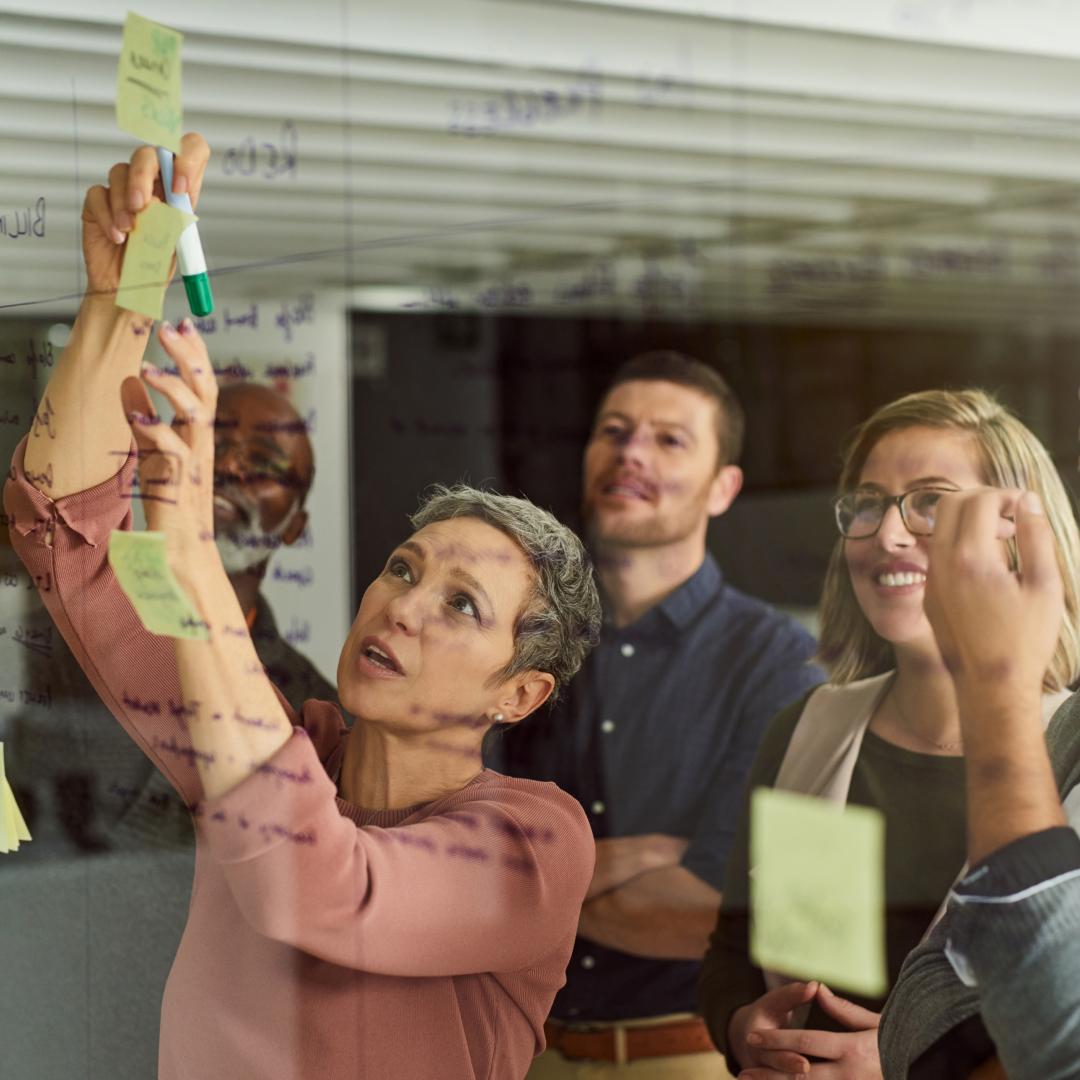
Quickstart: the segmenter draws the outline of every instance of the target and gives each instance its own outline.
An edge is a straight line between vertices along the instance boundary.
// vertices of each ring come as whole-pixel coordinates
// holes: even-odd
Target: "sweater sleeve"
[[[27,480],[24,468],[25,437],[16,449],[3,494],[13,547],[26,567],[50,615],[107,708],[191,806],[202,794],[187,728],[172,639],[147,632],[114,577],[107,556],[110,531],[132,528],[131,502],[137,459],[130,452],[115,476],[96,487],[53,501]]]
[[[766,986],[762,973],[749,956],[749,806],[751,794],[756,787],[773,785],[798,720],[813,690],[776,714],[770,724],[750,772],[737,832],[728,862],[721,907],[703,964],[699,987],[700,1006],[714,1044],[727,1057],[729,1068],[736,1075],[741,1067],[726,1047],[729,1018],[738,1008],[751,1002],[765,992]]]
[[[549,784],[494,780],[472,798],[459,797],[444,812],[393,828],[358,827],[338,810],[334,785],[326,775],[304,730],[300,729],[258,772],[200,808],[203,832],[245,919],[259,934],[339,965],[384,975],[447,976],[484,972],[503,973],[529,967],[572,938],[594,863],[594,845],[587,819],[577,802]]]

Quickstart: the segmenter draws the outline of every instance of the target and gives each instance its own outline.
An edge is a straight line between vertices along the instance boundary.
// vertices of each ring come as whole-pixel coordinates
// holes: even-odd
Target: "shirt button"
[[[603,733],[608,734],[615,730],[615,723],[610,719],[604,719],[600,725]]]
[[[623,656],[628,658],[633,656],[635,652],[634,646],[630,643],[625,643],[621,645],[620,651]]]
[[[576,1016],[580,1014],[580,1009],[576,1007],[570,1007],[567,1011],[568,1015],[572,1016]]]
[[[590,969],[594,968],[596,962],[594,957],[590,955],[584,955],[581,960],[581,966],[586,969]]]
[[[591,812],[598,815],[604,813],[606,808],[604,803],[600,800],[596,800],[591,803]]]

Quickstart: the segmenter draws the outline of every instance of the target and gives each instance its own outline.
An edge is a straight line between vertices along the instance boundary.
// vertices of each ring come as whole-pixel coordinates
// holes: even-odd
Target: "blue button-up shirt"
[[[632,625],[621,629],[605,626],[600,642],[560,702],[549,712],[532,717],[507,733],[493,755],[494,767],[518,776],[553,781],[579,799],[588,814],[596,839],[661,832],[690,840],[681,864],[718,890],[735,832],[746,778],[767,722],[779,709],[825,677],[810,661],[815,641],[791,619],[724,583],[716,562],[708,555],[696,574]],[[579,937],[568,969],[567,983],[554,1002],[552,1016],[573,1021],[624,1019],[695,1010],[699,962],[635,957]]]

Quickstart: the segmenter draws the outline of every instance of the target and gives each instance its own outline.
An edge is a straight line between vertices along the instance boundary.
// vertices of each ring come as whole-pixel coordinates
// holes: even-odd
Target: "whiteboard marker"
[[[199,317],[211,314],[213,310],[213,297],[204,255],[196,223],[192,222],[180,235],[177,244],[178,261],[191,313]],[[173,153],[158,146],[157,152],[166,200],[169,205],[187,214],[195,215],[188,193],[176,194],[172,191],[173,177]]]

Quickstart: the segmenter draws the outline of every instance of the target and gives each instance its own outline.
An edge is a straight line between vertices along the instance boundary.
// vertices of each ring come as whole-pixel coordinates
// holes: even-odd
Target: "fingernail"
[[[175,327],[168,321],[163,321],[161,324],[161,331],[164,336],[171,337],[176,335],[177,331]]]
[[[116,216],[115,223],[117,228],[124,232],[130,231],[133,226],[132,216],[125,211],[120,211]]]
[[[1028,491],[1021,497],[1020,504],[1025,512],[1033,515],[1044,516],[1044,509],[1040,498],[1036,493]]]
[[[186,317],[180,322],[179,329],[182,334],[189,334],[194,332],[194,325],[191,319]]]
[[[762,1041],[762,1036],[755,1032],[747,1033],[746,1040],[750,1045],[759,1045]]]
[[[131,192],[129,201],[132,210],[136,212],[140,211],[145,206],[145,196],[141,190],[136,189]]]
[[[111,229],[111,237],[118,246],[124,243],[126,239],[126,235],[115,227]]]
[[[188,182],[187,177],[182,174],[174,174],[173,191],[177,194],[185,194],[188,190]]]

